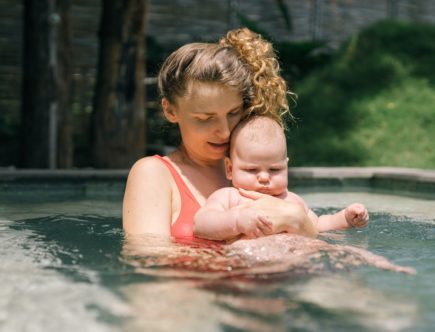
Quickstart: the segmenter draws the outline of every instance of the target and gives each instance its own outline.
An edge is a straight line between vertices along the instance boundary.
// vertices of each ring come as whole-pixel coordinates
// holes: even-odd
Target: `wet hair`
[[[283,125],[282,115],[289,112],[287,97],[288,93],[286,82],[280,75],[279,64],[271,43],[267,42],[259,35],[246,28],[242,28],[229,31],[226,36],[217,43],[193,43],[182,46],[168,57],[163,64],[158,76],[158,87],[161,98],[166,98],[171,104],[176,104],[176,99],[188,95],[190,84],[194,82],[211,83],[218,83],[239,90],[243,101],[244,111],[243,117],[251,115],[263,115],[271,117]]]

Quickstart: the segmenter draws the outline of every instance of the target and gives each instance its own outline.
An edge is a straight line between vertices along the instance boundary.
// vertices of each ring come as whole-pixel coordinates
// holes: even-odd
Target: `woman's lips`
[[[227,150],[229,145],[228,142],[224,143],[214,143],[210,142],[208,143],[212,148],[220,150]]]

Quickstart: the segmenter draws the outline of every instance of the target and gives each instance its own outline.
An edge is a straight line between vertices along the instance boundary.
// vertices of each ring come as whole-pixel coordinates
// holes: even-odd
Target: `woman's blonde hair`
[[[244,117],[252,115],[263,115],[271,117],[283,125],[282,115],[289,112],[287,97],[288,92],[286,83],[279,73],[280,67],[271,43],[267,42],[259,35],[246,28],[242,28],[229,31],[226,36],[217,43],[193,43],[183,46],[171,54],[164,62],[158,76],[158,84],[160,96],[167,99],[171,103],[176,104],[176,98],[186,96],[188,92],[189,84],[193,82],[210,82],[219,83],[239,90],[244,104]]]

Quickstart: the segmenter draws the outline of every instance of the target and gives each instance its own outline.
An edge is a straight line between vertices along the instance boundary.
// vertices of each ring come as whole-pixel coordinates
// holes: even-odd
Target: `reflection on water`
[[[337,275],[310,276],[303,280],[295,280],[287,285],[275,282],[264,283],[241,281],[233,283],[226,281],[170,280],[152,283],[131,284],[122,289],[135,311],[134,318],[125,323],[129,330],[138,331],[147,327],[154,331],[169,331],[176,330],[191,331],[213,331],[223,327],[251,331],[280,331],[293,330],[316,331],[335,331],[339,329],[358,331],[372,330],[379,331],[398,331],[412,327],[418,317],[416,304],[411,301],[404,301],[399,297],[389,296],[368,287],[356,279]]]
[[[213,245],[196,243],[174,243],[167,239],[152,235],[127,238],[124,242],[123,259],[141,273],[168,278],[170,280],[135,284],[122,288],[136,311],[136,319],[128,323],[129,329],[139,330],[151,324],[152,330],[168,331],[179,328],[180,321],[187,331],[213,330],[223,326],[232,329],[252,331],[285,331],[291,329],[324,330],[325,322],[335,318],[340,324],[357,330],[375,326],[379,330],[396,330],[411,326],[415,316],[416,309],[414,304],[398,304],[380,293],[332,272],[347,270],[364,264],[397,272],[416,273],[413,269],[396,266],[384,258],[359,248],[295,236],[281,234],[254,240],[241,240],[230,245]],[[387,310],[380,311],[372,307],[374,303],[388,306]],[[331,330],[335,330],[336,324],[331,324]],[[152,310],[148,307],[152,298]],[[162,324],[161,317],[166,318]]]
[[[354,266],[371,265],[383,269],[413,274],[415,270],[411,268],[396,266],[383,257],[363,249],[347,245],[331,244],[321,240],[286,234],[279,234],[256,239],[240,240],[228,245],[203,243],[199,241],[181,244],[172,242],[168,239],[150,235],[134,237],[129,237],[124,241],[123,256],[127,262],[142,272],[164,276],[183,277],[218,278],[240,276],[257,276],[263,274],[269,276],[279,274],[288,274],[294,275],[343,270]]]
[[[2,256],[0,282],[4,286],[0,288],[0,329],[11,331],[170,331],[284,331],[292,330],[321,331],[351,330],[356,331],[398,331],[405,330],[430,331],[435,321],[431,314],[435,310],[434,267],[431,263],[434,248],[433,225],[383,213],[372,213],[371,226],[363,231],[333,232],[317,240],[281,235],[255,240],[245,240],[229,245],[202,243],[178,243],[156,236],[132,237],[124,238],[119,217],[107,215],[107,211],[100,206],[98,210],[105,211],[104,215],[55,214],[56,207],[45,208],[50,214],[37,213],[37,217],[14,218],[15,222],[0,219],[0,252]],[[415,275],[395,272],[413,272],[399,266],[413,266],[419,272]],[[83,211],[79,206],[71,211]],[[382,257],[387,256],[394,264]]]

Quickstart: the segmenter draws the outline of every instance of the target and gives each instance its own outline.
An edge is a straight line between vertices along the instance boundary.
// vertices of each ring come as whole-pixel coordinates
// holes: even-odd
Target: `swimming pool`
[[[304,255],[290,264],[255,263],[258,256],[245,248],[243,253],[198,245],[169,244],[163,239],[148,237],[125,240],[121,228],[121,190],[115,189],[113,194],[101,192],[101,186],[92,186],[93,195],[85,195],[64,185],[63,190],[51,191],[52,187],[36,185],[32,190],[10,190],[9,194],[0,195],[0,284],[0,330],[9,331],[242,331],[284,331],[291,330],[314,331],[431,331],[435,325],[435,264],[432,256],[435,251],[435,205],[433,199],[415,198],[360,190],[334,190],[328,187],[300,187],[300,193],[317,212],[334,211],[354,201],[365,203],[371,213],[371,224],[367,229],[328,233],[320,239],[334,245],[352,245],[386,257],[395,264],[416,268],[417,275],[394,272],[346,259],[345,255],[332,257],[325,250],[321,256]],[[241,261],[239,253],[252,258],[248,265]],[[262,244],[256,248],[259,252],[270,249]]]

